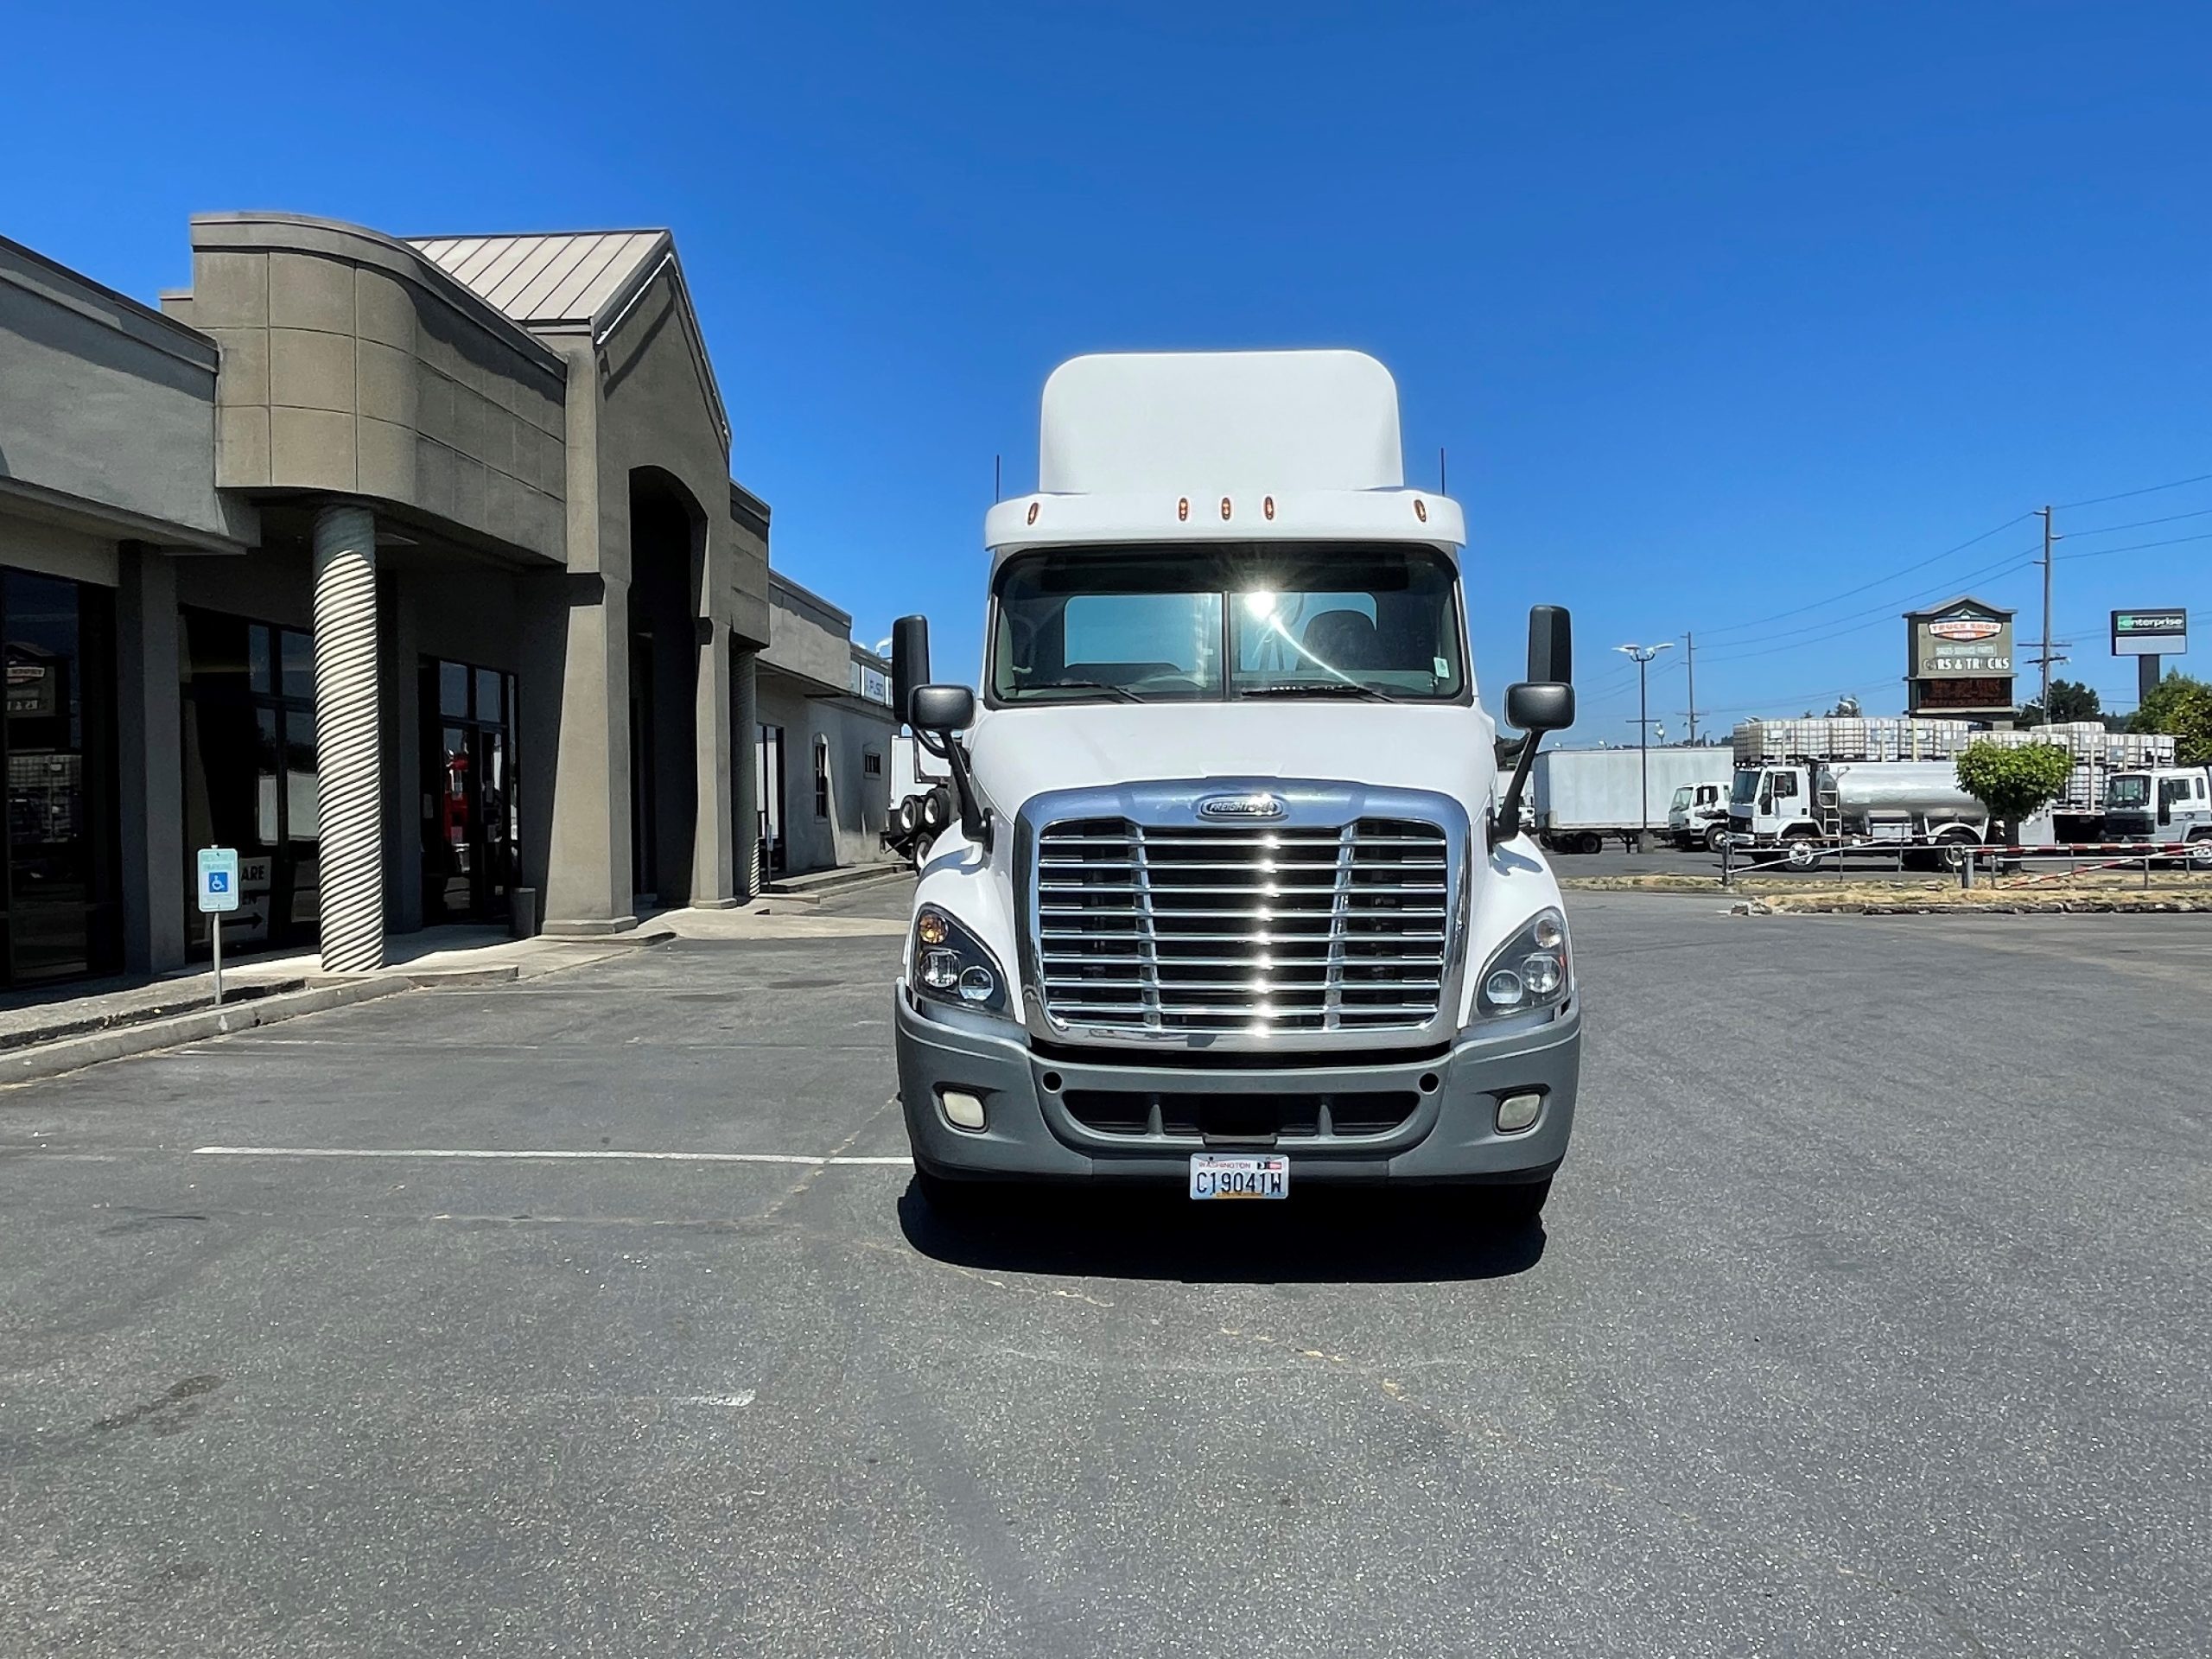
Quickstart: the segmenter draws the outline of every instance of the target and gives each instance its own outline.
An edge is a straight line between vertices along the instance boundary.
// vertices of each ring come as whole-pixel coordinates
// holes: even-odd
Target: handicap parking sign
[[[238,908],[238,855],[235,849],[211,848],[200,849],[197,855],[198,881],[198,909],[203,912],[232,912]]]

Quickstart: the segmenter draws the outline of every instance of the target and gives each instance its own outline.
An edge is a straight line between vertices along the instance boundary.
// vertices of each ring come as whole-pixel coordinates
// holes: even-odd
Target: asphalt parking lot
[[[860,938],[671,945],[514,987],[409,995],[0,1094],[0,1651],[11,1655],[1439,1653],[2202,1654],[2212,1635],[2212,1109],[2205,1085],[2212,918],[1729,918],[1702,898],[1590,893],[1572,900],[1592,1034],[1576,1142],[1541,1229],[1499,1238],[1470,1224],[1461,1200],[1192,1209],[1182,1201],[1052,1203],[981,1233],[948,1233],[907,1190],[886,1007],[905,894],[894,886],[830,908],[883,926]]]

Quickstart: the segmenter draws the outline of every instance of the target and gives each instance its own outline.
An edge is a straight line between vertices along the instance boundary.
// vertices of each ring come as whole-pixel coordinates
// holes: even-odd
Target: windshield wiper
[[[1240,688],[1238,695],[1244,698],[1306,696],[1342,696],[1395,703],[1402,700],[1365,683],[1343,680],[1304,682],[1273,682]]]
[[[1124,686],[1088,680],[1067,679],[1064,678],[1036,682],[1023,689],[1025,692],[1056,689],[1103,692],[1121,701],[1141,704],[1148,700],[1139,696]]]

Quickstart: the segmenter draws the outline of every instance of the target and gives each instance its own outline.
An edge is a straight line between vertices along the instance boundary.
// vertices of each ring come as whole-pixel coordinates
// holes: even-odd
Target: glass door
[[[423,665],[423,896],[425,924],[505,918],[513,874],[518,821],[513,762],[514,677],[499,671],[429,658]]]
[[[758,833],[762,872],[768,876],[783,874],[787,864],[784,832],[785,787],[784,728],[763,723],[760,728],[756,753],[756,780],[759,822]]]

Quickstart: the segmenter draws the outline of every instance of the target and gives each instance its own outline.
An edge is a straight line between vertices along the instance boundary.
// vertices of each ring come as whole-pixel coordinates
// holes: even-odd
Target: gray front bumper
[[[1409,1122],[1386,1135],[1333,1142],[1285,1137],[1273,1149],[1288,1154],[1299,1182],[1520,1182],[1544,1178],[1562,1160],[1571,1131],[1579,1074],[1580,1011],[1534,1031],[1456,1044],[1445,1056],[1293,1067],[1247,1065],[1205,1068],[1143,1063],[1143,1056],[1044,1059],[1032,1053],[1019,1027],[969,1018],[950,1023],[921,1014],[901,986],[894,991],[900,1096],[916,1163],[928,1173],[957,1178],[1183,1180],[1200,1140],[1104,1135],[1074,1120],[1060,1097],[1076,1090],[1256,1094],[1418,1090],[1425,1075],[1435,1080]],[[1534,1090],[1545,1096],[1537,1122],[1527,1131],[1502,1135],[1495,1127],[1499,1096]],[[955,1128],[943,1115],[938,1090],[950,1087],[983,1098],[987,1128],[976,1133]],[[1048,1074],[1059,1081],[1058,1092],[1045,1087]]]

